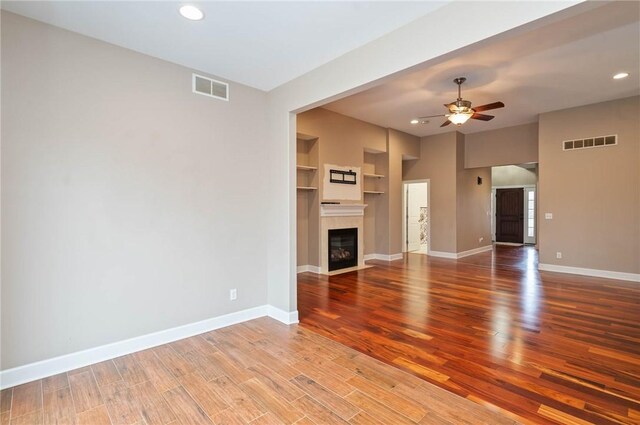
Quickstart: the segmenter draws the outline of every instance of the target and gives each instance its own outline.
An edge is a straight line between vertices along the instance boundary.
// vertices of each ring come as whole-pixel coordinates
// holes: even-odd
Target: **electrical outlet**
[[[561,252],[557,252],[556,254],[556,258],[558,259],[562,259],[562,254]]]
[[[237,289],[231,289],[230,292],[229,297],[232,301],[237,299]]]
[[[553,219],[553,213],[545,213],[544,217],[545,217],[546,220],[550,220]]]

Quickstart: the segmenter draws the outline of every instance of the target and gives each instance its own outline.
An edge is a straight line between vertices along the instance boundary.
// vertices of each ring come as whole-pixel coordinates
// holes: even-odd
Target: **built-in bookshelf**
[[[379,161],[379,157],[380,153],[366,152],[364,152],[363,173],[362,172],[363,180],[363,191],[364,195],[379,195],[384,194],[381,183],[385,176],[385,175],[378,171],[378,167],[376,165]]]
[[[296,185],[297,189],[304,191],[317,190],[318,184],[318,178],[317,174],[318,166],[318,149],[317,145],[318,137],[305,134],[297,133],[296,166],[297,174]]]
[[[297,219],[296,227],[297,249],[297,266],[311,266],[319,268],[320,264],[320,242],[319,238],[320,222],[320,193],[319,148],[320,142],[319,137],[306,134],[298,133],[296,143],[296,183],[297,203],[296,207]]]

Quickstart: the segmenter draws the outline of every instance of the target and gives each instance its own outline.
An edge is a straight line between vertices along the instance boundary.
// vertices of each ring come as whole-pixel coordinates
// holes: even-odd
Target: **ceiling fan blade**
[[[493,119],[495,117],[491,115],[480,114],[478,113],[474,113],[471,117],[471,119],[475,119],[485,121],[489,121]]]
[[[444,127],[450,125],[451,123],[451,121],[447,120],[439,127]]]
[[[504,103],[500,102],[496,102],[488,104],[487,104],[472,108],[475,112],[479,112],[489,110],[501,108],[505,106]]]

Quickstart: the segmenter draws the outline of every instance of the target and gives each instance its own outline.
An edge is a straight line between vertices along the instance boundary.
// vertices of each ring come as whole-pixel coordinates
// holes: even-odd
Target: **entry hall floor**
[[[458,260],[439,259],[418,254],[406,254],[404,259],[392,262],[370,261],[377,267],[329,277],[308,273],[298,274],[298,307],[302,327],[321,334],[421,378],[430,383],[480,404],[497,409],[520,422],[585,424],[640,423],[640,283],[537,271],[537,250],[532,247],[496,246],[494,250]]]
[[[261,318],[178,341],[5,390],[1,394],[1,424],[23,424],[150,424],[245,424],[260,425],[295,424],[299,425],[320,424],[456,424],[467,423],[512,424],[512,420],[397,369],[296,325],[287,326],[268,318]]]

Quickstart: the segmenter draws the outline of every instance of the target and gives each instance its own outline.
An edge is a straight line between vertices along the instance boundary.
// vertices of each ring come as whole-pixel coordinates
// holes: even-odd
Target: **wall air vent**
[[[214,80],[197,74],[193,74],[192,79],[192,88],[193,92],[219,99],[229,101],[229,87],[227,83]]]
[[[606,136],[600,136],[587,138],[583,139],[567,140],[562,142],[563,150],[572,150],[589,148],[610,146],[617,145],[617,135],[610,135]]]

